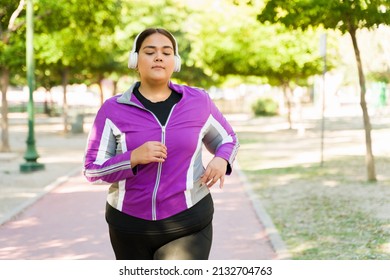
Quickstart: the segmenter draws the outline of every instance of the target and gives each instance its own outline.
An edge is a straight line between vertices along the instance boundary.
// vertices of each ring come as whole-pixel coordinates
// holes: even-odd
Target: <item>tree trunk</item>
[[[103,105],[104,101],[104,95],[103,86],[102,81],[103,83],[103,79],[104,78],[100,77],[98,82],[100,94],[100,105]]]
[[[68,109],[67,96],[67,88],[69,77],[69,69],[67,68],[65,68],[62,73],[62,78],[63,96],[63,116],[64,132],[66,135],[69,131]]]
[[[349,33],[350,33],[355,53],[355,56],[357,64],[359,77],[360,89],[360,103],[363,113],[363,117],[365,133],[366,145],[366,161],[367,177],[368,181],[376,181],[375,161],[372,150],[371,127],[370,120],[368,112],[367,105],[365,98],[366,91],[365,78],[363,71],[360,53],[357,42],[356,37],[356,29],[350,29]]]
[[[284,98],[287,106],[287,118],[289,125],[289,129],[292,129],[292,119],[291,115],[292,107],[292,96],[291,89],[288,84],[284,84],[283,87]]]
[[[115,79],[113,82],[113,87],[112,96],[115,96],[116,95],[117,87],[117,83],[118,83]]]
[[[0,152],[10,152],[11,150],[9,143],[9,129],[8,114],[8,110],[7,93],[9,82],[9,70],[3,68],[1,72],[0,82],[0,86],[1,86],[0,90],[2,94],[1,118],[1,123],[0,121],[1,129],[1,147]]]

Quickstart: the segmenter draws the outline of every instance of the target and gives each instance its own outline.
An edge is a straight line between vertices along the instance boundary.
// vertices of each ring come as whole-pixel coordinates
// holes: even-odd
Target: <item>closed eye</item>
[[[146,46],[142,48],[144,50],[146,55],[153,55],[157,51],[157,47],[155,46]],[[161,50],[163,55],[168,56],[172,55],[174,52],[173,48],[170,46],[163,46]]]

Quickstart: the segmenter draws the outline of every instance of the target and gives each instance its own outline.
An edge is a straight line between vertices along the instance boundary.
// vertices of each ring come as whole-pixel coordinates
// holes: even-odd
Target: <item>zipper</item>
[[[154,189],[153,191],[152,200],[152,220],[156,220],[157,218],[157,208],[156,204],[157,198],[157,194],[160,182],[161,176],[162,166],[162,162],[158,163],[157,176]],[[162,143],[165,144],[165,137],[166,129],[165,131],[166,126],[161,126],[162,130],[162,134],[161,139],[162,139]]]
[[[162,163],[158,163],[157,175],[155,185],[153,190],[152,199],[152,220],[157,220],[157,205],[156,205],[158,189],[159,188],[162,170]],[[165,144],[166,132],[166,126],[167,126],[173,111],[177,104],[173,105],[169,114],[166,121],[165,125],[163,126],[158,119],[154,113],[146,108],[132,102],[127,103],[127,102],[123,104],[126,104],[137,107],[143,110],[147,111],[153,115],[157,122],[160,126],[162,131],[161,137],[161,141],[164,145]]]
[[[157,176],[155,184],[153,191],[152,200],[152,220],[157,220],[157,204],[156,206],[158,188],[159,188],[162,170],[162,162],[158,163]],[[161,141],[165,146],[166,138],[166,126],[167,126],[172,113],[176,105],[176,103],[172,108],[170,112],[166,121],[165,125],[163,126],[155,115],[151,112],[152,114],[156,119],[161,128],[162,133],[161,134]]]

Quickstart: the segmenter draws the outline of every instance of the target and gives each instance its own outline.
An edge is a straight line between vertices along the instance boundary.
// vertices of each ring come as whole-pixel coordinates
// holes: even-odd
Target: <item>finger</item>
[[[159,155],[153,156],[153,159],[152,157],[151,161],[156,162],[165,162],[166,158],[162,156],[161,155],[160,153]]]
[[[163,158],[157,158],[156,157],[155,162],[161,163],[165,162],[165,159]]]
[[[150,152],[150,160],[153,162],[164,162],[167,157],[167,154],[165,152],[157,150]]]
[[[218,178],[213,178],[210,180],[209,181],[207,185],[208,188],[211,188],[218,180]]]
[[[166,145],[160,142],[157,142],[159,147],[163,150],[166,151],[167,151],[167,149]]]
[[[149,141],[150,147],[154,150],[162,150],[167,151],[167,149],[166,145],[160,142],[156,141],[151,141],[150,143]]]
[[[156,145],[153,149],[153,154],[157,157],[161,157],[166,158],[167,156],[167,151],[166,147],[164,147],[160,145]]]
[[[224,176],[221,176],[220,179],[220,186],[219,184],[220,189],[222,189],[224,185]]]
[[[201,177],[201,182],[205,184],[207,184],[208,181],[211,180],[212,177],[210,175],[211,171],[210,169],[206,169],[204,174]]]
[[[165,154],[166,155],[167,154],[167,150],[166,147],[160,146],[156,149],[156,150],[160,152]]]
[[[167,154],[167,148],[165,146],[161,146],[160,148],[160,152],[162,152],[165,156],[166,158]]]
[[[167,154],[164,152],[159,152],[158,154],[159,158],[167,159],[165,158],[167,158]]]

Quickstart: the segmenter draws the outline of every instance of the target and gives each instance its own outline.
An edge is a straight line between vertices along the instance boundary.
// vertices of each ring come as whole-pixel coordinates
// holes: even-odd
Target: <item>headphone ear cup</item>
[[[136,52],[131,51],[129,55],[128,66],[128,68],[132,69],[136,69],[138,62],[138,53]]]
[[[181,59],[179,55],[175,55],[174,57],[175,63],[174,68],[174,72],[180,72],[181,66]]]

